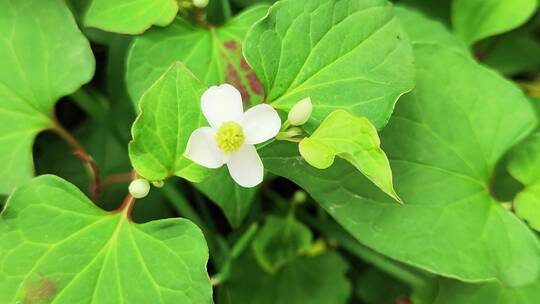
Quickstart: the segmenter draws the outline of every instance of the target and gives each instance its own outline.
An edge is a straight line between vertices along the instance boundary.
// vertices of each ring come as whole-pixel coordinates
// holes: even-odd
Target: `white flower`
[[[267,104],[259,104],[243,112],[242,98],[239,91],[229,84],[221,84],[223,85],[210,87],[201,97],[201,109],[210,126],[196,129],[189,138],[184,156],[196,163],[208,168],[218,168],[226,163],[231,177],[242,187],[253,187],[262,182],[264,171],[263,165],[254,145],[264,142],[276,136],[281,126],[281,120],[275,109]]]

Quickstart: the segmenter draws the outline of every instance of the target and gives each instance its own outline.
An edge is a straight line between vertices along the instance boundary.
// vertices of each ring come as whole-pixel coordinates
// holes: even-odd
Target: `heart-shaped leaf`
[[[184,219],[165,219],[136,225],[127,218],[128,205],[122,212],[108,213],[98,208],[74,186],[51,174],[38,177],[14,191],[0,217],[0,303],[74,303],[78,302],[119,303],[212,303],[212,291],[206,268],[208,252],[202,232],[192,223]]]
[[[204,91],[205,87],[191,72],[183,63],[175,62],[150,89],[142,96],[140,104],[140,113],[132,128],[133,139],[129,145],[129,155],[134,168],[138,174],[151,181],[161,181],[172,175],[180,176],[192,181],[202,181],[208,174],[209,170],[192,162],[183,156],[184,151],[191,133],[203,123],[205,119],[200,108],[200,98]]]
[[[384,152],[380,147],[380,141],[375,127],[371,124],[369,120],[363,117],[359,118],[343,110],[336,110],[329,115],[315,131],[312,135],[303,139],[299,145],[299,151],[303,158],[311,165],[320,169],[326,169],[332,165],[336,155],[348,161],[349,162],[382,190],[400,203],[401,200],[394,190],[392,182],[392,172],[387,158]]]
[[[235,86],[242,94],[244,102],[254,104],[261,101],[263,93],[257,78],[243,59],[241,49],[241,43],[250,26],[267,12],[268,6],[263,5],[250,8],[237,16],[222,27],[208,29],[195,27],[181,18],[177,18],[172,24],[165,28],[153,28],[140,37],[135,38],[129,50],[126,75],[129,93],[136,104],[144,91],[162,75],[173,62],[181,61],[204,83],[208,85],[214,85],[226,82]]]
[[[0,91],[0,167],[0,194],[9,194],[18,184],[33,177],[32,145],[37,134],[44,129],[53,128],[55,124],[53,108],[58,99],[73,92],[92,77],[94,70],[94,59],[88,42],[78,29],[72,16],[64,1],[58,0],[43,1],[39,0],[7,0],[0,2]]]
[[[320,122],[331,112],[336,109],[347,109],[357,116],[365,116],[378,128],[384,126],[391,114],[398,97],[413,88],[413,62],[411,48],[395,15],[391,4],[384,0],[309,0],[305,1],[281,0],[273,6],[266,17],[255,24],[246,37],[244,52],[247,60],[264,85],[267,100],[278,109],[289,110],[297,101],[309,96],[313,103],[312,122]]]
[[[288,263],[296,258],[300,255],[308,251],[310,245],[312,240],[312,234],[308,227],[291,216],[285,217],[270,216],[266,220],[264,225],[253,241],[252,246],[254,256],[262,268],[270,272],[275,272]]]
[[[446,42],[448,33],[435,23],[418,14],[405,10],[399,10],[400,15],[406,15],[405,29],[411,28],[416,61],[416,89],[401,99],[389,124],[380,135],[383,147],[390,159],[397,191],[407,204],[401,205],[393,203],[348,164],[338,159],[331,168],[323,171],[314,169],[297,156],[297,148],[291,144],[275,145],[262,153],[265,165],[271,172],[289,178],[305,189],[344,227],[362,243],[397,260],[443,275],[470,281],[497,279],[511,286],[527,284],[536,278],[540,264],[540,247],[536,238],[524,224],[495,201],[489,193],[490,181],[495,165],[507,150],[532,131],[536,122],[531,106],[520,90],[497,74],[479,65],[457,46],[447,47],[436,39],[440,36]],[[440,31],[439,35],[422,36],[428,29]]]

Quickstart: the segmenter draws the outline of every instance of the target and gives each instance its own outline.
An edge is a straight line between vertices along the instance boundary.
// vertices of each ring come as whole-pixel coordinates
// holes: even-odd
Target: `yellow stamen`
[[[243,144],[244,144],[245,138],[243,131],[241,127],[238,123],[234,122],[224,122],[217,131],[215,137],[218,147],[225,152],[228,153],[234,152],[240,149]]]

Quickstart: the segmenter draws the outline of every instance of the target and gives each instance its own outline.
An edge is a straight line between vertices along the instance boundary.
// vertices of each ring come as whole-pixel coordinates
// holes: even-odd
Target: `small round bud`
[[[134,179],[130,184],[128,188],[130,193],[133,197],[138,199],[146,197],[148,194],[150,189],[150,185],[147,180],[143,179]]]
[[[288,113],[288,120],[292,126],[298,126],[302,125],[307,122],[311,115],[312,111],[312,103],[310,97],[307,97],[296,103]]]
[[[305,191],[301,190],[297,190],[293,195],[292,201],[296,204],[301,204],[307,201],[307,195]]]
[[[208,5],[209,1],[210,0],[193,0],[193,5],[198,8],[204,8]]]
[[[162,180],[158,181],[152,181],[151,183],[154,187],[161,188],[164,186],[164,181]]]
[[[310,256],[316,256],[321,254],[325,252],[327,248],[326,243],[321,239],[317,239],[312,243],[307,252],[307,255]]]

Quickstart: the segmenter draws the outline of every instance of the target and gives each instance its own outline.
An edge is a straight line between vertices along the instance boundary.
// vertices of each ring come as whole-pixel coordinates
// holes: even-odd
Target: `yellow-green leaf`
[[[327,117],[312,135],[303,139],[299,145],[300,155],[311,165],[320,169],[325,169],[329,167],[333,164],[335,156],[339,156],[349,162],[383,191],[399,202],[402,202],[393,187],[392,180],[392,173],[388,159],[383,151],[380,147],[380,141],[376,129],[366,117],[356,117],[348,112],[343,110],[336,110]]]

